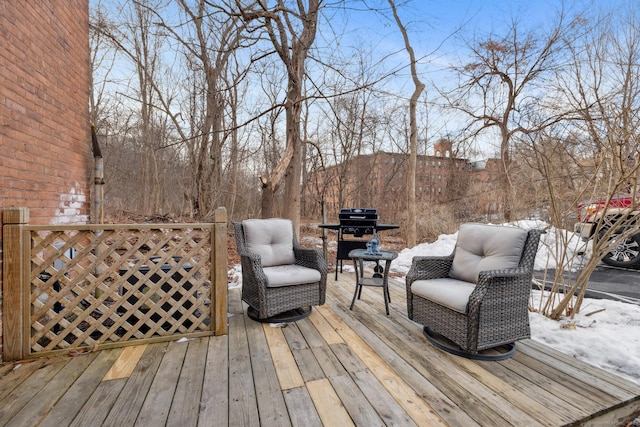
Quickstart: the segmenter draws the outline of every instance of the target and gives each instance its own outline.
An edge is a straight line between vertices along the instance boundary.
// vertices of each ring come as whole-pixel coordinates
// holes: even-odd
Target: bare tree
[[[581,178],[576,192],[590,198],[605,199],[608,205],[617,194],[628,193],[637,202],[640,146],[640,27],[640,15],[631,4],[628,8],[589,23],[593,29],[580,43],[572,45],[571,73],[558,80],[561,84],[558,92],[566,95],[566,101],[579,115],[580,120],[575,122],[574,131],[589,142],[581,147],[581,155],[576,164],[588,162],[591,166]],[[640,251],[640,223],[635,215],[618,215],[607,217],[596,224],[592,248],[592,255],[558,305],[550,311],[550,317],[555,318],[568,311],[579,312],[587,288],[590,275],[600,260],[617,246],[631,245]],[[631,206],[631,210],[637,209],[637,203]]]
[[[523,24],[513,19],[506,35],[491,35],[485,38],[468,43],[468,48],[474,60],[454,69],[461,82],[452,92],[444,94],[451,108],[463,112],[471,118],[472,122],[469,126],[475,135],[482,133],[491,128],[496,128],[499,133],[499,156],[502,168],[501,185],[504,218],[508,221],[512,219],[514,190],[511,173],[513,144],[518,135],[536,133],[558,120],[558,116],[540,116],[534,113],[544,107],[544,85],[547,78],[552,76],[558,64],[559,55],[564,47],[571,26],[566,20],[564,12],[560,12],[557,21],[548,33],[544,33],[538,28],[523,31]],[[543,118],[540,122],[533,120]]]
[[[206,215],[216,208],[222,193],[223,147],[226,140],[233,134],[226,132],[223,125],[225,108],[228,104],[227,92],[242,78],[243,72],[236,73],[236,81],[229,81],[226,77],[231,63],[242,39],[242,24],[239,18],[228,11],[223,10],[223,4],[214,4],[205,0],[178,0],[178,4],[186,17],[184,25],[177,26],[169,24],[162,20],[159,25],[181,44],[184,57],[193,76],[190,92],[193,99],[190,103],[189,133],[180,130],[182,140],[186,141],[191,155],[191,170],[193,174],[193,184],[187,196],[191,202],[192,211],[201,215]],[[172,117],[177,129],[181,129],[180,123],[184,118],[180,117],[170,108],[166,108],[166,113]],[[165,100],[164,105],[169,106],[169,100]]]
[[[125,55],[134,66],[133,78],[127,88],[129,101],[134,101],[139,108],[132,117],[122,135],[134,149],[137,163],[135,167],[141,188],[136,201],[139,209],[147,214],[161,211],[165,193],[165,187],[159,164],[166,160],[166,154],[160,151],[160,147],[165,144],[167,135],[155,105],[158,94],[157,88],[161,83],[158,76],[162,74],[159,46],[163,44],[163,37],[152,31],[153,17],[149,8],[138,3],[132,3],[120,11],[120,23],[110,22],[105,14],[99,13],[95,16],[92,26],[96,39],[101,38],[110,42],[114,46],[117,53]],[[97,110],[94,97],[93,113],[98,123],[98,133],[104,132],[100,118],[104,120],[106,116]],[[94,45],[93,54],[94,58],[109,50]],[[94,80],[94,89],[99,89],[99,85]]]
[[[273,199],[283,176],[285,177],[285,188],[284,205],[288,209],[283,213],[293,222],[298,233],[300,224],[302,159],[302,147],[300,122],[303,103],[303,80],[305,76],[305,63],[316,36],[319,11],[321,6],[321,0],[309,0],[305,6],[304,2],[298,1],[291,7],[283,0],[277,0],[271,8],[266,0],[258,0],[249,6],[243,6],[237,0],[236,5],[245,21],[257,20],[262,23],[268,37],[287,72],[287,88],[285,102],[286,126],[286,145],[282,157],[270,176],[262,178],[263,204],[263,216],[267,217],[273,214]]]
[[[405,233],[408,247],[412,247],[416,245],[417,228],[416,223],[417,210],[416,207],[416,180],[418,128],[416,118],[416,111],[419,99],[425,87],[418,76],[416,64],[417,63],[414,51],[410,43],[407,31],[399,17],[393,0],[388,0],[390,6],[393,12],[394,19],[403,37],[405,47],[410,59],[411,76],[415,87],[409,102],[410,139],[409,158],[409,165],[407,173],[407,229]]]

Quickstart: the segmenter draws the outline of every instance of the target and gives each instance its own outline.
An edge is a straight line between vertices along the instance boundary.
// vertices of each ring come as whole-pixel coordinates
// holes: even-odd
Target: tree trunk
[[[299,234],[300,218],[301,178],[302,164],[300,130],[303,82],[305,70],[305,63],[309,50],[315,41],[320,4],[320,0],[308,0],[307,11],[303,2],[297,2],[298,10],[294,11],[287,8],[282,0],[277,0],[277,6],[272,10],[258,9],[241,11],[245,19],[264,19],[266,31],[278,55],[286,68],[288,81],[285,106],[286,112],[286,147],[284,155],[266,182],[263,180],[263,207],[273,213],[273,205],[268,204],[269,200],[273,203],[278,183],[285,175],[285,216],[291,219],[294,223],[296,234]],[[295,34],[294,27],[289,21],[293,18],[299,20],[302,28],[299,34]],[[264,186],[268,184],[268,191]]]
[[[410,57],[411,67],[411,73],[415,88],[410,100],[409,110],[410,120],[410,148],[409,167],[407,173],[407,227],[405,235],[408,247],[414,247],[417,243],[416,239],[417,233],[417,229],[416,218],[417,214],[416,199],[416,181],[417,159],[417,135],[418,135],[416,114],[417,104],[419,98],[425,87],[425,85],[419,80],[416,67],[416,60],[414,52],[409,40],[407,32],[399,17],[393,0],[388,0],[389,4],[393,11],[394,17],[403,37],[406,49]]]
[[[261,214],[262,218],[271,218],[275,216],[275,212],[274,208],[275,202],[275,190],[269,183],[265,178],[261,178],[261,187],[262,191],[261,204]]]
[[[500,177],[500,184],[502,195],[502,199],[504,220],[507,222],[511,221],[513,217],[513,202],[511,193],[512,189],[510,175],[510,165],[511,161],[510,156],[508,131],[505,126],[501,126],[502,141],[501,146],[501,167],[502,169]]]
[[[300,223],[302,162],[302,144],[300,136],[300,127],[301,109],[302,105],[300,101],[301,95],[301,85],[297,75],[295,79],[290,77],[288,95],[289,100],[286,111],[287,145],[292,146],[292,158],[287,168],[287,172],[285,176],[285,191],[283,211],[283,215],[292,220],[297,234],[299,231]]]

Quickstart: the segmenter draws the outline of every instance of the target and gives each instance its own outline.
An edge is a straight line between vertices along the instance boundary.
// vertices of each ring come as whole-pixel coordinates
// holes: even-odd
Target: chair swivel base
[[[433,332],[433,331],[425,325],[422,332],[429,342],[438,348],[448,353],[474,360],[489,361],[498,361],[507,359],[511,357],[515,354],[515,343],[511,343],[500,346],[490,350],[496,350],[503,347],[506,351],[495,354],[487,354],[479,352],[475,354],[465,351],[449,340],[441,335]]]
[[[249,305],[247,312],[248,317],[255,321],[266,323],[281,323],[294,322],[301,319],[305,318],[311,314],[312,308],[311,306],[303,307],[290,310],[265,318],[260,318],[257,310]]]

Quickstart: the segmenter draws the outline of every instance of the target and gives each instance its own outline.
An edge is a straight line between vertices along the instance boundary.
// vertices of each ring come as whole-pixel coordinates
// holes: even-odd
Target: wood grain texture
[[[330,288],[325,306],[315,308],[311,316],[281,328],[250,320],[239,287],[228,290],[229,334],[169,342],[151,343],[135,351],[135,347],[103,350],[74,357],[60,356],[0,366],[0,425],[37,425],[45,427],[100,425],[105,426],[137,425],[266,426],[379,425],[383,426],[446,425],[452,426],[623,425],[640,411],[640,386],[528,339],[518,343],[514,357],[498,362],[475,361],[453,356],[432,346],[423,336],[421,326],[406,318],[403,283],[389,282],[392,299],[389,316],[385,316],[383,299],[365,289],[361,302],[350,311],[352,274],[344,273]]]
[[[263,324],[263,328],[280,384],[282,390],[304,386],[304,381],[298,368],[294,357],[280,328],[271,326],[270,324]]]
[[[107,381],[115,379],[128,378],[135,368],[147,347],[146,345],[136,346],[126,347],[122,352],[109,371],[104,375],[103,381]]]

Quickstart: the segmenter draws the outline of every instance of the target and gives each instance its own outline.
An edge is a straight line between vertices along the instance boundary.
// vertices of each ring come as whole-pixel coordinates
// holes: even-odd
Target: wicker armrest
[[[238,251],[238,255],[240,256],[242,262],[247,263],[247,266],[251,266],[252,269],[257,269],[255,268],[262,269],[261,259],[260,255],[251,252],[243,251]]]
[[[305,248],[298,246],[294,248],[294,252],[297,265],[320,270],[327,270],[326,261],[325,261],[321,251],[319,249],[311,248]]]
[[[453,254],[446,256],[427,256],[425,257],[417,256],[413,258],[412,265],[406,277],[406,281],[408,285],[417,280],[423,280],[447,277],[453,261]]]
[[[294,245],[294,252],[296,260],[296,264],[299,265],[320,271],[321,277],[319,284],[319,303],[324,305],[326,294],[326,286],[328,271],[327,263],[320,249],[307,248],[303,248],[297,245]]]
[[[517,292],[528,298],[531,284],[531,271],[524,268],[516,268],[514,269],[484,271],[480,272],[477,284],[469,299],[469,303],[468,312],[472,313],[477,311],[486,298],[490,298],[494,302],[502,300],[506,302],[517,298]]]
[[[264,274],[261,262],[261,257],[254,253],[247,252],[239,253],[242,267],[243,267],[243,275],[246,276],[247,282],[251,285],[259,286],[261,285],[266,286],[267,280],[266,275]]]

